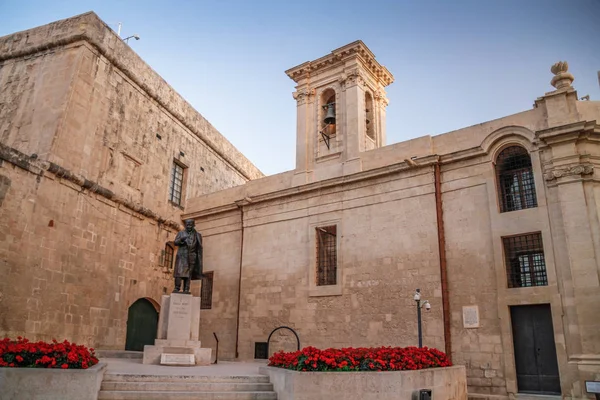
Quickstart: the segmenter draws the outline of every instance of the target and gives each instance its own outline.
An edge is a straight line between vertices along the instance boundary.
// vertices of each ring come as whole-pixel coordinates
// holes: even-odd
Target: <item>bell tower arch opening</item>
[[[293,94],[297,102],[297,132],[295,185],[362,171],[361,153],[385,145],[385,108],[388,103],[384,88],[393,82],[393,77],[387,69],[376,61],[373,54],[362,41],[356,41],[333,51],[329,54],[313,61],[306,62],[288,70],[286,74],[297,83],[296,90]]]
[[[377,144],[376,132],[374,116],[374,108],[373,97],[369,91],[365,91],[365,114],[366,140],[365,146],[366,150],[370,150],[378,147]]]
[[[317,111],[318,111],[319,153],[326,152],[321,146],[325,145],[326,149],[331,150],[333,146],[335,151],[336,146],[335,146],[337,127],[336,120],[337,122],[336,113],[336,92],[331,88],[327,88],[321,93],[319,104]]]

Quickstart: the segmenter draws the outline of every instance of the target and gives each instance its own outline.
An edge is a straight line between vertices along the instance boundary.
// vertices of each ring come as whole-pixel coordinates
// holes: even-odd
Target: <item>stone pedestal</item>
[[[199,338],[200,298],[187,294],[172,293],[174,294],[162,296],[161,309],[159,316],[157,338],[154,345],[148,345],[144,346],[143,364],[180,365],[210,365],[211,359],[211,348],[202,348]]]

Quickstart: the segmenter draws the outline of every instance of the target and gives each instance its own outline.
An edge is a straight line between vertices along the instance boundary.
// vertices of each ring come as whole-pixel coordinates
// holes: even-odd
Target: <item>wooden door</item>
[[[515,306],[511,307],[511,316],[518,391],[524,393],[551,394],[560,394],[561,392],[554,337],[550,304],[537,305]]]
[[[142,298],[133,303],[128,310],[127,331],[125,350],[143,351],[145,345],[153,345],[156,337],[158,321],[158,313],[152,304],[147,300]]]

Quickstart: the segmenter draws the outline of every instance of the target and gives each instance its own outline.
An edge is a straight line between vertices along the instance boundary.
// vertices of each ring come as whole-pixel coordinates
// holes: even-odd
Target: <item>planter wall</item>
[[[383,400],[387,399],[402,400],[414,400],[413,393],[421,389],[432,389],[432,400],[467,400],[466,370],[463,365],[443,368],[434,368],[410,371],[370,372],[301,372],[272,367],[260,367],[259,373],[269,375],[279,400],[327,400],[333,399],[356,400]]]
[[[0,368],[0,400],[97,400],[100,387],[106,367],[105,363],[99,363],[87,369],[58,369],[36,368]]]

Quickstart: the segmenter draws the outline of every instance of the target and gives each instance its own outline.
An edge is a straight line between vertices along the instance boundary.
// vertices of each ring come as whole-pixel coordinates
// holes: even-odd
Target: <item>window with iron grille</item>
[[[317,286],[332,285],[336,285],[337,281],[337,225],[322,227],[316,227],[317,249],[317,272],[316,276],[317,280]]]
[[[166,243],[164,251],[164,266],[172,270],[173,264],[174,250],[173,246],[169,243]]]
[[[213,272],[203,272],[201,291],[201,309],[212,309],[212,300],[213,278]]]
[[[169,191],[169,201],[170,201],[177,205],[181,205],[183,187],[184,169],[181,165],[176,162],[174,162],[172,167],[170,184]]]
[[[255,354],[254,358],[257,359],[268,359],[268,343],[266,342],[255,342]]]
[[[544,286],[548,285],[543,247],[541,233],[530,234],[508,237],[503,238],[504,250],[508,281],[508,287],[512,288],[519,287]]]
[[[519,146],[511,146],[504,149],[499,155],[496,161],[496,169],[501,212],[506,212],[530,208],[537,207],[537,201],[533,173],[532,169],[531,158],[527,150]]]

